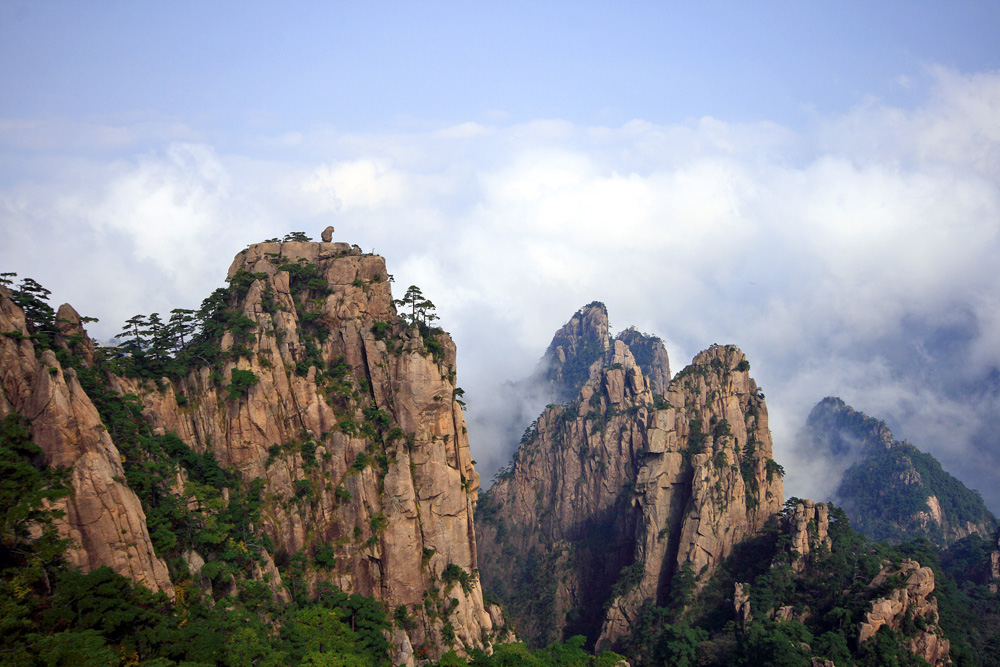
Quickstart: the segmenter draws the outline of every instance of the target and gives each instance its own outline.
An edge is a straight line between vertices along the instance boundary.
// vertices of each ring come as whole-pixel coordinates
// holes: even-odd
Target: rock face
[[[163,391],[150,391],[123,380],[123,389],[140,393],[149,423],[175,433],[198,452],[211,445],[222,466],[234,466],[246,480],[264,479],[269,502],[261,530],[272,539],[279,555],[333,546],[337,565],[331,574],[311,573],[313,586],[327,576],[343,590],[376,597],[393,609],[403,605],[416,620],[411,638],[414,645],[427,647],[430,656],[448,649],[445,625],[453,627],[456,648],[482,647],[494,628],[477,581],[477,557],[473,521],[479,478],[471,459],[462,410],[455,399],[455,346],[441,330],[423,334],[397,317],[384,260],[342,243],[256,243],[237,257],[229,271],[230,281],[241,275],[250,282],[239,306],[256,333],[244,356],[224,369],[224,385],[235,371],[250,371],[258,380],[239,401],[230,399],[204,368]],[[314,464],[294,446],[304,441],[315,443]],[[466,586],[441,581],[446,572],[465,574]],[[224,351],[240,343],[229,333],[222,344]],[[188,408],[177,406],[177,395],[186,395]]]
[[[790,537],[789,548],[793,555],[793,568],[800,571],[804,568],[807,555],[821,544],[830,549],[831,541],[828,534],[829,526],[829,509],[825,503],[815,503],[810,500],[800,500],[795,506],[794,511],[785,518],[785,527]]]
[[[855,410],[838,398],[828,396],[813,408],[802,435],[808,449],[826,457],[835,472],[844,471],[842,480],[833,500],[847,511],[853,526],[873,539],[894,542],[925,537],[940,546],[945,546],[970,535],[991,536],[997,527],[997,520],[985,506],[980,496],[943,470],[935,459],[909,443],[896,441],[885,423]]]
[[[671,595],[673,579],[686,573],[698,583],[705,581],[737,542],[759,530],[782,506],[781,470],[772,460],[767,411],[742,352],[732,346],[715,346],[699,354],[661,393],[653,390],[669,373],[665,356],[649,355],[634,332],[611,340],[607,328],[607,314],[602,304],[591,304],[580,311],[554,338],[548,352],[559,377],[571,388],[575,376],[586,377],[568,403],[549,406],[526,434],[510,467],[502,471],[481,505],[479,529],[482,573],[487,586],[501,591],[520,633],[539,643],[558,638],[563,631],[590,634],[603,649],[622,637],[646,600],[661,604]],[[518,577],[526,577],[531,590],[511,588]],[[631,345],[638,346],[648,368],[639,365]],[[601,352],[588,364],[595,348]]]
[[[400,655],[436,657],[450,649],[487,648],[501,616],[483,604],[473,520],[480,480],[471,459],[462,408],[456,399],[456,349],[444,331],[398,317],[383,258],[342,243],[283,242],[254,244],[237,256],[229,271],[225,326],[216,356],[178,378],[153,381],[111,376],[111,389],[140,398],[143,417],[154,435],[175,434],[196,454],[210,452],[221,467],[235,471],[243,484],[262,484],[260,520],[253,528],[268,546],[253,576],[270,584],[278,600],[287,596],[276,568],[301,553],[308,565],[301,576],[308,592],[316,593],[324,582],[383,601],[390,611],[406,616],[408,635],[395,643]],[[0,415],[15,409],[32,421],[33,435],[57,465],[74,464],[74,490],[67,517],[67,530],[84,548],[71,554],[85,569],[107,564],[153,589],[172,590],[165,566],[153,553],[139,500],[123,483],[119,454],[71,371],[64,372],[49,351],[36,361],[30,343],[3,336],[0,340],[4,388]],[[16,308],[4,294],[1,329],[25,331]],[[172,491],[197,505],[181,470]],[[205,561],[195,551],[183,554],[190,570],[198,572]],[[79,324],[66,310],[67,327]]]
[[[934,666],[952,664],[949,656],[950,642],[943,638],[941,629],[937,626],[938,608],[936,599],[931,596],[935,587],[934,571],[928,567],[922,567],[916,561],[906,560],[899,567],[885,566],[869,585],[869,592],[892,585],[891,592],[874,600],[859,627],[858,642],[862,644],[872,638],[881,627],[888,626],[894,630],[899,630],[906,616],[923,620],[922,626],[908,642],[909,650]]]
[[[583,386],[590,378],[592,367],[602,359],[613,342],[609,334],[607,307],[602,302],[592,302],[577,312],[554,336],[533,377],[529,379],[528,384],[546,386],[550,402],[563,403],[574,400]],[[631,327],[615,337],[628,348],[634,363],[643,371],[651,392],[663,394],[670,380],[669,359],[663,343],[659,338],[638,332],[635,328]]]
[[[105,565],[153,590],[174,595],[165,562],[155,555],[140,502],[134,492],[122,482],[124,476],[120,453],[108,434],[92,401],[83,390],[73,369],[64,369],[52,350],[46,350],[38,357],[30,340],[23,310],[15,304],[8,289],[0,287],[0,340],[0,418],[15,411],[28,421],[31,438],[45,453],[50,466],[72,467],[72,493],[54,508],[65,510],[65,516],[57,522],[61,535],[69,538],[79,547],[65,552],[68,562],[86,572]],[[57,342],[66,346],[68,337],[79,329],[79,316],[66,304],[58,310],[64,337]],[[86,340],[81,342],[89,359],[93,359],[93,346]]]

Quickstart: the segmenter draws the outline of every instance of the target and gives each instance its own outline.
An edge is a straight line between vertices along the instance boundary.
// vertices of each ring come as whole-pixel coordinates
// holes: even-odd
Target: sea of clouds
[[[36,279],[84,314],[101,318],[90,330],[97,338],[111,338],[133,314],[195,306],[222,282],[234,254],[250,243],[302,229],[316,238],[328,223],[338,228],[335,237],[385,256],[399,296],[408,284],[420,285],[459,345],[459,382],[466,391],[473,452],[485,479],[508,460],[515,444],[493,416],[507,409],[501,384],[530,374],[553,334],[579,307],[596,299],[606,302],[615,331],[631,325],[665,339],[675,373],[711,343],[733,343],[743,348],[768,399],[777,460],[785,466],[787,493],[825,499],[837,486],[824,461],[798,446],[796,434],[813,404],[829,394],[889,423],[898,439],[906,438],[938,457],[947,469],[981,491],[995,513],[1000,505],[1000,73],[962,74],[941,68],[932,70],[934,83],[918,106],[902,110],[871,99],[849,112],[794,129],[768,122],[735,124],[707,117],[661,126],[639,119],[616,127],[582,126],[557,119],[493,126],[475,123],[393,134],[350,134],[322,127],[216,145],[190,126],[168,119],[132,118],[104,124],[64,120],[0,121],[0,267]]]

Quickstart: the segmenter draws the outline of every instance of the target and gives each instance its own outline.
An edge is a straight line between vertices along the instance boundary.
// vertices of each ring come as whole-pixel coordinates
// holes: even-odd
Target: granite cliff
[[[451,649],[487,648],[502,623],[498,609],[483,605],[473,521],[480,479],[472,463],[456,378],[456,348],[447,333],[430,325],[422,303],[393,301],[384,259],[343,243],[269,242],[252,245],[237,256],[228,274],[229,287],[218,290],[202,305],[200,325],[181,333],[172,359],[157,352],[157,337],[168,330],[158,317],[134,318],[134,338],[103,364],[90,383],[100,388],[101,413],[77,379],[78,372],[91,373],[95,352],[72,309],[59,310],[60,333],[53,348],[36,353],[23,313],[7,289],[0,291],[1,416],[17,412],[52,465],[72,466],[72,489],[59,527],[75,546],[66,553],[85,572],[104,565],[150,588],[172,594],[176,585],[199,588],[214,599],[236,594],[238,581],[255,580],[267,586],[275,600],[322,595],[328,585],[376,599],[396,614],[398,662],[413,663],[414,654],[433,657]],[[73,355],[58,354],[72,339]]]
[[[26,421],[31,440],[42,449],[50,466],[71,468],[71,495],[59,501],[53,509],[65,514],[56,522],[60,532],[80,547],[68,550],[65,555],[71,564],[87,572],[105,565],[153,590],[174,594],[165,561],[156,555],[146,524],[145,514],[136,493],[125,484],[121,456],[90,398],[82,387],[76,369],[64,367],[53,349],[35,350],[24,312],[14,301],[10,290],[0,285],[0,407],[0,417],[16,414]],[[58,310],[60,329],[54,338],[55,349],[66,350],[71,344],[80,345],[84,359],[92,360],[93,349],[88,340],[70,341],[81,333],[80,318],[71,307],[65,305]]]
[[[510,466],[499,473],[495,485],[482,497],[478,528],[481,556],[480,565],[485,585],[503,597],[521,633],[541,643],[575,632],[587,633],[600,647],[612,645],[626,633],[645,603],[665,604],[685,576],[701,585],[740,540],[759,531],[782,505],[781,468],[771,459],[771,441],[763,397],[750,375],[745,355],[733,346],[713,346],[700,354],[670,382],[666,355],[659,340],[629,329],[614,339],[609,334],[604,304],[594,303],[582,309],[555,335],[542,365],[568,402],[550,405],[528,429]]]

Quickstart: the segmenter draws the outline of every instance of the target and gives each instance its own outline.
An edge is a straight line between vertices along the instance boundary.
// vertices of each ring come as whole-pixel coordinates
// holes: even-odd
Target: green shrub
[[[236,400],[247,395],[250,388],[260,381],[252,371],[235,369],[232,372],[231,384],[227,388],[230,399]]]

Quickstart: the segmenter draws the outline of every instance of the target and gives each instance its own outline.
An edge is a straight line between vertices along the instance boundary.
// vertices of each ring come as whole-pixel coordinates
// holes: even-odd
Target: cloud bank
[[[346,134],[318,127],[225,149],[194,140],[187,129],[178,138],[126,139],[143,131],[102,132],[88,122],[89,146],[108,135],[103,149],[53,148],[44,127],[66,134],[65,122],[32,121],[29,135],[16,119],[0,122],[0,222],[7,240],[0,252],[3,267],[37,279],[85,314],[101,317],[93,332],[107,338],[132,314],[198,304],[223,278],[232,256],[246,244],[299,229],[314,235],[332,223],[339,238],[385,255],[398,287],[419,284],[459,344],[459,381],[467,391],[473,452],[485,477],[505,462],[513,446],[487,427],[503,382],[528,376],[552,335],[582,304],[604,300],[617,330],[631,325],[664,338],[676,371],[711,343],[735,343],[748,353],[754,375],[767,394],[778,460],[787,468],[787,492],[822,499],[833,490],[823,462],[798,447],[795,435],[813,403],[830,394],[889,423],[895,435],[934,453],[951,472],[979,489],[995,512],[1000,506],[1000,72],[966,75],[940,68],[932,70],[934,85],[914,109],[895,108],[871,99],[842,116],[819,118],[805,131],[770,123],[734,124],[707,117],[669,126],[637,120],[618,127],[592,127],[552,119],[499,127],[474,124],[400,134]]]

